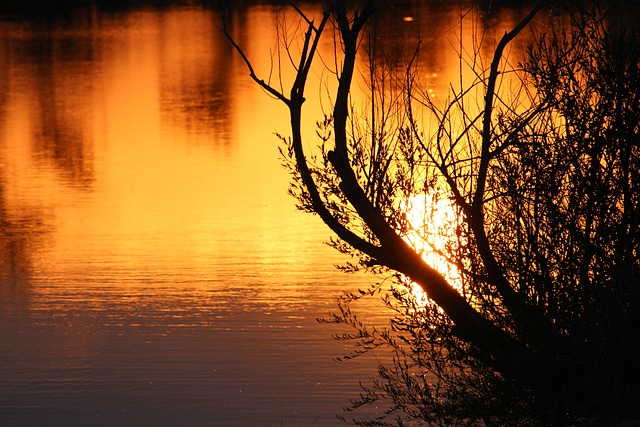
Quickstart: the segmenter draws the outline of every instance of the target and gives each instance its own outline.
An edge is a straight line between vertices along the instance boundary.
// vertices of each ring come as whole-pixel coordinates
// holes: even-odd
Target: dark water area
[[[376,356],[339,364],[332,359],[345,353],[345,345],[330,338],[336,330],[315,321],[332,309],[340,292],[368,284],[372,278],[340,274],[332,265],[346,261],[323,243],[331,236],[316,218],[298,213],[286,192],[289,176],[281,166],[274,131],[287,133],[287,112],[254,85],[207,10],[197,2],[36,2],[3,3],[0,9],[0,426],[49,426],[94,425],[323,426],[340,425],[335,416],[359,390],[358,381],[374,373]],[[448,53],[461,10],[458,4],[446,7],[440,2],[398,2],[383,15],[391,37],[413,40],[417,31],[425,33],[432,46],[423,64],[436,95],[457,75],[457,59]],[[261,70],[269,70],[269,49],[277,43],[272,16],[278,8],[266,2],[243,2],[231,28]],[[521,12],[504,7],[494,20],[496,34],[508,27]],[[321,117],[320,105],[309,100],[309,117]],[[362,309],[372,317],[384,315],[374,306]]]

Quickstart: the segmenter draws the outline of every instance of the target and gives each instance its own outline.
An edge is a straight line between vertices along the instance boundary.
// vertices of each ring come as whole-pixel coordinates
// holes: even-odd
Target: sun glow
[[[442,274],[450,284],[462,292],[462,280],[459,269],[453,262],[452,255],[461,244],[460,237],[457,231],[459,218],[455,204],[451,199],[438,192],[414,195],[406,203],[406,217],[408,224],[408,231],[405,236],[405,240],[410,243],[428,264]],[[426,294],[418,284],[412,283],[412,293],[420,303],[424,303],[428,298]]]

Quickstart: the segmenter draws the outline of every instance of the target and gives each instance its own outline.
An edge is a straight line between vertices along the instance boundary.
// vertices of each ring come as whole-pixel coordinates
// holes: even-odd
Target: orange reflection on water
[[[4,29],[3,35],[13,47],[6,67],[10,76],[2,128],[4,134],[3,157],[8,161],[2,172],[2,199],[11,215],[25,215],[31,208],[44,215],[42,230],[48,237],[46,249],[31,253],[13,250],[12,256],[40,275],[83,278],[89,276],[103,280],[111,274],[123,283],[174,280],[204,282],[220,273],[243,275],[245,257],[262,266],[245,274],[279,276],[282,268],[302,271],[317,268],[317,258],[308,258],[306,252],[331,253],[320,244],[326,235],[320,224],[296,212],[285,192],[288,178],[277,157],[275,131],[287,132],[286,110],[264,94],[246,77],[246,71],[206,11],[193,8],[163,11],[143,10],[120,16],[103,15],[84,21],[74,31]],[[252,11],[242,10],[234,29],[267,72],[271,60],[262,53],[277,42],[269,8]],[[259,290],[274,305],[284,296],[307,291],[284,286]],[[331,270],[334,258],[330,255],[321,270]]]
[[[329,234],[317,218],[297,213],[285,192],[289,178],[277,156],[275,130],[287,134],[288,124],[285,108],[258,89],[205,10],[194,8],[146,8],[110,13],[89,7],[60,21],[46,19],[15,23],[0,19],[0,301],[0,375],[3,379],[0,407],[29,408],[19,416],[50,417],[51,397],[62,411],[85,410],[89,425],[100,414],[108,425],[126,425],[134,411],[147,412],[146,424],[178,424],[194,420],[239,421],[246,425],[315,423],[328,426],[350,393],[358,391],[357,380],[369,376],[371,366],[335,365],[330,360],[345,349],[314,321],[332,307],[341,291],[361,285],[361,277],[341,275],[332,266],[343,260],[321,243]],[[234,15],[231,30],[266,79],[277,36],[272,17],[275,8],[242,6]],[[423,2],[409,10],[394,9],[390,33],[406,37],[410,25],[434,30],[425,37],[439,37],[452,10],[436,12]],[[426,50],[422,63],[435,92],[457,73],[457,58],[436,47]],[[304,108],[311,137],[315,121],[322,118],[315,69]],[[321,46],[323,59],[332,58],[334,45],[328,38]],[[285,90],[292,77],[290,67],[282,76]],[[76,408],[79,393],[87,408]],[[448,44],[442,38],[432,46]]]
[[[126,227],[139,227],[154,221],[153,215],[143,221],[138,215],[137,204],[146,204],[154,192],[137,191],[147,178],[154,178],[150,172],[161,172],[158,168],[167,169],[167,165],[148,162],[149,156],[160,151],[156,145],[161,141],[161,127],[159,94],[157,24],[152,16],[140,15],[127,27],[116,26],[108,29],[88,28],[81,37],[90,41],[85,47],[85,52],[72,51],[72,57],[64,53],[68,41],[65,35],[35,34],[23,40],[26,45],[36,44],[40,37],[52,45],[44,49],[45,63],[21,79],[16,92],[22,96],[24,109],[11,104],[7,110],[18,113],[19,117],[11,117],[8,132],[15,146],[27,152],[19,158],[12,152],[12,166],[18,175],[38,173],[35,177],[27,176],[30,195],[19,188],[20,179],[7,179],[7,188],[14,188],[31,203],[47,203],[53,211],[57,250],[50,252],[47,257],[51,265],[68,261],[70,255],[81,256],[92,251],[92,244],[100,245],[99,251],[105,253],[122,253],[122,247],[132,243],[132,239],[122,238],[133,234]],[[96,165],[90,180],[82,179],[76,171],[83,164]],[[98,241],[82,237],[101,234],[112,236]],[[21,208],[21,203],[9,200],[9,204]],[[83,55],[92,56],[94,61],[84,61]],[[95,192],[104,192],[104,197],[95,197]],[[95,152],[98,158],[94,160],[91,154]],[[51,165],[43,168],[42,161]],[[14,66],[15,73],[23,71]],[[32,58],[25,58],[27,64]]]
[[[141,10],[121,15],[83,14],[72,30],[53,30],[47,27],[19,28],[6,23],[1,33],[10,48],[4,58],[8,84],[4,87],[2,134],[3,163],[1,200],[4,214],[11,221],[28,221],[36,224],[48,240],[30,235],[6,244],[12,265],[24,264],[23,269],[49,272],[108,268],[157,268],[169,275],[170,265],[181,272],[213,256],[232,262],[249,254],[261,264],[288,265],[311,262],[300,256],[300,234],[315,234],[317,243],[327,238],[321,224],[293,212],[293,201],[284,195],[288,178],[278,164],[273,131],[288,132],[285,107],[264,94],[247,76],[247,71],[214,24],[208,11],[196,9]],[[405,20],[407,10],[384,16],[386,32],[411,46],[410,26],[426,28],[425,40],[429,43],[420,65],[420,72],[437,81],[454,81],[458,71],[458,59],[442,47],[449,44],[458,11],[455,7],[431,17],[434,11],[427,7],[410,10],[413,21]],[[240,8],[231,23],[231,31],[245,48],[261,76],[268,78],[278,34],[273,25],[272,9],[259,7],[254,9]],[[311,136],[315,120],[323,116],[317,96],[316,80],[310,81],[305,111]],[[46,242],[47,251],[30,253],[15,246],[25,240]],[[293,78],[293,69],[286,66],[282,75],[284,92]],[[326,59],[333,55],[333,44],[325,39],[320,56]],[[433,80],[434,94],[446,87]],[[293,23],[291,15],[279,23]],[[463,34],[470,34],[472,27],[463,27]],[[317,268],[319,260],[308,267]]]

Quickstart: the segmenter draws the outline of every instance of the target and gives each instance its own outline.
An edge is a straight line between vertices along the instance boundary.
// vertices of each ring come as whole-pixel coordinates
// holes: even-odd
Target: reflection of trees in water
[[[488,38],[495,39],[495,43],[484,43],[480,46],[482,58],[487,59],[493,55],[492,47],[503,34],[514,26],[528,13],[527,2],[509,1],[480,5],[475,2],[457,2],[453,5],[447,2],[428,2],[406,1],[402,2],[382,1],[377,3],[378,10],[383,12],[374,15],[369,26],[375,29],[375,41],[369,36],[364,38],[365,51],[387,52],[385,61],[397,61],[400,67],[399,72],[405,73],[404,66],[415,52],[416,47],[420,44],[419,63],[421,78],[439,96],[446,96],[452,83],[458,82],[460,77],[459,54],[468,60],[473,60],[473,49],[468,49],[480,38]],[[389,59],[388,55],[398,55]]]
[[[161,64],[160,69],[161,98],[160,98],[163,123],[168,123],[185,130],[191,135],[202,135],[214,143],[229,143],[231,139],[228,126],[231,121],[232,77],[232,68],[228,59],[231,55],[229,47],[214,24],[209,13],[201,9],[174,10],[162,15],[160,35]]]
[[[45,10],[3,19],[0,5],[0,70],[4,78],[0,79],[0,134],[11,136],[0,139],[1,159],[28,181],[31,169],[36,173],[54,174],[55,181],[79,191],[91,191],[95,183],[94,146],[108,129],[101,129],[109,113],[105,108],[118,109],[119,105],[105,104],[105,88],[109,88],[108,73],[117,73],[109,61],[125,58],[122,67],[134,67],[141,79],[150,78],[145,71],[135,68],[139,62],[127,60],[128,51],[119,44],[125,35],[132,35],[125,43],[139,43],[132,14],[114,14],[102,12],[102,5],[76,5],[49,13]],[[206,141],[230,141],[228,127],[231,120],[230,93],[233,89],[227,44],[222,42],[207,10],[193,7],[166,11],[156,9],[134,12],[148,15],[151,27],[143,30],[151,33],[154,39],[149,52],[149,64],[160,77],[157,89],[162,122],[185,133],[204,135]],[[48,211],[41,211],[37,200],[33,203],[16,198],[18,183],[4,167],[0,172],[0,278],[2,283],[24,281],[31,273]]]
[[[92,163],[91,136],[86,134],[86,123],[91,121],[91,113],[85,106],[92,89],[92,72],[90,65],[95,55],[93,43],[86,29],[92,25],[85,17],[79,21],[74,31],[66,32],[57,28],[53,22],[36,23],[22,28],[10,28],[3,36],[9,46],[6,64],[14,93],[27,93],[31,96],[29,108],[32,115],[32,122],[26,124],[37,159],[51,161],[57,171],[61,173],[65,180],[76,186],[83,188],[90,186],[94,179]],[[6,94],[9,88],[2,91]]]
[[[32,274],[35,248],[40,245],[46,233],[42,213],[36,208],[21,207],[17,210],[8,208],[5,196],[5,177],[0,176],[0,289],[1,299],[6,301],[8,297],[6,293],[14,289],[6,286],[20,286],[28,283]]]
[[[67,22],[65,29],[55,32],[57,24],[48,19],[38,19],[28,23],[21,22],[15,23],[4,22],[0,27],[0,44],[3,48],[2,65],[5,75],[0,86],[0,129],[4,135],[13,135],[12,139],[1,141],[9,154],[18,145],[31,145],[23,148],[31,152],[31,160],[25,164],[17,163],[13,166],[22,173],[34,166],[55,170],[65,183],[80,189],[89,189],[94,181],[93,160],[90,136],[86,134],[87,110],[80,107],[91,88],[91,71],[88,66],[94,58],[93,43],[86,30],[91,28],[91,21],[87,15],[80,14],[72,25]],[[46,232],[44,212],[38,207],[14,197],[8,200],[9,174],[4,171],[0,178],[0,284],[25,284],[30,280],[37,251]],[[11,113],[23,121],[10,123],[6,116]],[[2,162],[12,162],[10,157]],[[16,109],[25,111],[17,114]]]
[[[93,47],[90,40],[85,40],[74,37],[69,39],[42,40],[41,58],[47,58],[37,64],[37,103],[39,108],[38,127],[33,129],[37,153],[53,161],[66,180],[82,187],[89,187],[94,180],[92,147],[92,135],[86,135],[85,123],[91,121],[91,112],[84,106],[91,93],[91,71],[86,68],[93,55]]]

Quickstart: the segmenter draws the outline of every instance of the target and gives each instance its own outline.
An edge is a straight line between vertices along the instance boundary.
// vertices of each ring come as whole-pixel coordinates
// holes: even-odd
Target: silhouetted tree
[[[497,43],[490,66],[482,68],[477,45],[459,53],[461,64],[469,64],[475,78],[465,87],[453,90],[445,103],[435,104],[419,80],[418,50],[403,67],[376,51],[365,29],[376,9],[370,1],[330,1],[322,15],[314,20],[293,4],[306,28],[300,37],[302,47],[294,62],[297,71],[289,93],[256,75],[249,59],[223,27],[259,85],[289,108],[292,136],[284,138],[283,155],[293,174],[291,190],[301,210],[317,214],[337,237],[331,245],[359,260],[344,267],[348,271],[364,269],[381,275],[380,285],[344,296],[330,321],[351,326],[353,331],[337,338],[356,342],[355,355],[383,346],[392,350],[393,358],[383,365],[351,409],[367,404],[388,405],[379,418],[352,422],[362,425],[537,425],[562,425],[586,421],[607,425],[638,414],[640,406],[640,260],[640,43],[636,20],[628,18],[634,6],[619,14],[593,4],[551,12],[546,32],[534,32],[534,41],[517,67],[505,58],[505,49],[544,6],[541,2]],[[337,82],[331,111],[318,121],[319,150],[310,153],[303,139],[303,106],[308,78],[322,36],[335,37]],[[379,294],[394,312],[388,327],[380,329],[364,323],[351,311],[353,300]],[[350,101],[358,64],[367,64],[368,105],[357,110]],[[448,209],[448,221],[436,220],[436,209]],[[436,253],[444,262],[429,261],[424,253]],[[426,300],[415,294],[416,285],[427,295]],[[417,210],[423,213],[419,222],[410,214]],[[365,60],[357,62],[363,45]]]

